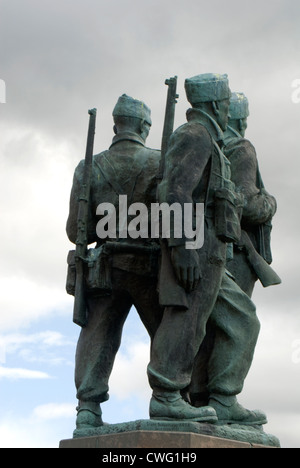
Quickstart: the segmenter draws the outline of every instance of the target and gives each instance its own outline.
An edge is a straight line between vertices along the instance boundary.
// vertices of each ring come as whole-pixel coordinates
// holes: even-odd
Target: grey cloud
[[[0,53],[2,67],[1,74],[7,85],[7,102],[1,109],[5,125],[1,131],[14,130],[14,140],[8,141],[1,157],[6,158],[9,170],[19,170],[23,167],[35,167],[35,174],[46,175],[47,163],[41,164],[46,155],[38,153],[37,134],[53,142],[53,147],[68,141],[69,155],[68,179],[71,183],[71,171],[84,155],[88,117],[87,110],[91,107],[98,107],[95,151],[100,151],[109,145],[113,134],[111,111],[119,95],[124,92],[145,101],[152,109],[153,125],[148,141],[149,146],[160,147],[166,95],[164,79],[177,73],[180,98],[176,110],[176,125],[184,123],[187,106],[184,89],[184,78],[198,73],[212,71],[228,73],[232,89],[245,92],[249,96],[251,114],[247,136],[256,147],[263,177],[267,188],[278,199],[278,212],[274,219],[274,257],[278,262],[278,270],[287,274],[289,286],[283,286],[279,295],[286,300],[299,299],[295,287],[299,277],[297,269],[297,247],[300,225],[294,209],[299,193],[298,175],[299,165],[297,156],[299,152],[298,129],[300,106],[291,102],[291,83],[300,73],[295,50],[299,43],[298,15],[300,7],[293,1],[282,1],[264,2],[255,1],[241,7],[238,1],[188,2],[151,0],[142,4],[132,0],[112,2],[91,0],[57,2],[30,0],[26,2],[16,0],[1,2],[1,43],[5,44]],[[288,272],[284,263],[290,258]]]

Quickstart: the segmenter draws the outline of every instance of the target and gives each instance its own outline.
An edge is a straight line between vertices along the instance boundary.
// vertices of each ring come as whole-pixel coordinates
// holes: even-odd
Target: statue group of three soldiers
[[[151,126],[150,109],[143,103],[125,95],[120,97],[113,111],[114,137],[108,150],[93,156],[88,207],[87,244],[97,243],[85,259],[85,296],[87,304],[87,319],[81,331],[76,352],[75,381],[78,401],[77,429],[98,427],[103,424],[100,404],[108,399],[108,384],[115,357],[120,345],[123,326],[131,307],[135,307],[151,338],[150,361],[146,370],[153,393],[150,403],[150,418],[166,420],[184,420],[223,424],[260,425],[267,423],[265,414],[258,410],[250,411],[242,407],[237,400],[252,362],[260,326],[251,297],[255,283],[259,277],[264,286],[281,282],[271,268],[270,237],[271,221],[276,211],[276,201],[263,186],[253,145],[244,138],[249,112],[247,98],[241,93],[231,93],[227,75],[203,74],[185,80],[185,91],[191,107],[187,112],[187,122],[172,133],[165,156],[163,174],[158,178],[162,152],[144,146]],[[176,237],[171,227],[169,239],[120,238],[99,239],[95,230],[98,221],[97,206],[102,202],[110,202],[118,209],[119,195],[127,195],[129,203],[141,202],[150,208],[152,203],[204,204],[204,243],[200,249],[186,249],[186,236]],[[78,214],[85,162],[81,161],[75,171],[71,194],[67,233],[71,242],[78,242]],[[74,277],[74,259],[71,255],[69,268]]]

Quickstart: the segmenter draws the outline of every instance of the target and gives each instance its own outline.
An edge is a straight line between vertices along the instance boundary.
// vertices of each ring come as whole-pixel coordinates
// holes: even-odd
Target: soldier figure
[[[88,244],[97,243],[95,249],[89,249],[89,257],[86,274],[88,313],[87,326],[81,329],[76,352],[75,381],[79,403],[76,424],[78,429],[101,426],[102,421],[100,404],[108,399],[108,381],[112,370],[114,359],[120,344],[123,325],[133,304],[152,339],[161,317],[161,309],[158,302],[157,287],[157,272],[159,245],[146,239],[137,239],[127,238],[117,230],[117,240],[110,233],[106,239],[99,239],[96,233],[96,225],[100,218],[96,214],[97,206],[103,202],[111,202],[119,213],[119,195],[128,195],[128,205],[137,202],[142,202],[149,208],[156,200],[157,173],[160,159],[160,151],[147,148],[145,144],[151,125],[150,109],[142,102],[124,95],[119,98],[113,112],[115,136],[109,149],[93,157],[93,164],[90,197],[88,229]],[[70,211],[67,223],[67,233],[71,242],[76,243],[78,203],[83,171],[84,161],[81,161],[75,171],[70,200]]]
[[[251,297],[255,283],[259,277],[265,287],[280,282],[269,266],[272,261],[270,242],[271,222],[277,207],[275,198],[265,190],[259,170],[255,149],[251,143],[244,138],[249,114],[249,105],[246,96],[242,93],[233,93],[229,109],[230,119],[225,135],[225,147],[224,152],[231,164],[231,178],[237,188],[244,196],[245,200],[242,219],[242,233],[241,240],[234,245],[234,255],[227,265],[228,270],[232,273],[240,287]]]
[[[174,418],[216,422],[216,414],[210,405],[193,409],[181,396],[190,385],[195,357],[205,336],[207,323],[217,298],[225,270],[227,243],[238,240],[240,235],[240,223],[236,206],[238,200],[230,176],[229,164],[220,149],[220,145],[223,140],[223,131],[227,127],[230,92],[227,75],[204,74],[186,80],[185,84],[187,97],[192,106],[187,112],[187,122],[173,133],[166,156],[164,177],[158,188],[159,202],[165,202],[169,204],[178,203],[183,207],[184,203],[205,203],[205,221],[204,244],[200,249],[186,249],[186,238],[176,238],[173,232],[168,240],[162,242],[162,260],[159,285],[160,303],[165,307],[162,321],[155,335],[152,345],[150,362],[148,366],[148,376],[153,395],[150,404],[150,418]]]
[[[188,100],[193,107],[187,111],[187,123],[178,128],[171,137],[165,158],[163,178],[157,189],[157,177],[160,160],[160,151],[147,148],[145,144],[151,125],[150,109],[143,103],[124,95],[120,97],[113,111],[115,136],[109,149],[93,157],[88,224],[88,244],[96,243],[95,247],[88,250],[85,267],[88,314],[86,326],[82,328],[76,350],[75,381],[79,403],[76,424],[78,430],[103,426],[101,404],[108,399],[108,384],[115,357],[120,345],[123,325],[133,304],[151,338],[151,357],[147,369],[149,382],[153,392],[150,404],[150,418],[157,419],[199,421],[253,425],[267,423],[263,412],[245,410],[237,401],[236,395],[240,393],[251,364],[260,326],[256,314],[256,309],[250,298],[257,276],[265,283],[274,284],[274,273],[267,264],[271,262],[269,245],[270,223],[276,209],[276,201],[263,188],[253,147],[243,136],[246,126],[246,115],[234,113],[232,107],[232,126],[229,130],[235,139],[227,138],[224,150],[224,133],[228,124],[228,113],[231,95],[227,75],[205,74],[185,80],[185,87]],[[108,229],[105,236],[101,237],[97,228],[100,219],[99,204],[106,203],[113,205],[118,215],[125,210],[120,201],[122,195],[127,197],[127,204],[143,203],[151,213],[151,204],[158,201],[169,205],[204,204],[204,245],[186,249],[186,243],[192,239],[178,238],[171,226],[171,238],[158,240],[125,236],[121,225],[117,223],[115,235]],[[71,242],[76,243],[78,228],[78,210],[85,163],[81,161],[75,171],[71,194],[67,233]],[[73,275],[68,283],[68,292],[74,293]],[[74,272],[72,253],[69,257],[69,272]]]
[[[253,425],[266,423],[266,417],[262,412],[246,410],[237,403],[236,395],[241,392],[247,374],[251,365],[254,351],[260,327],[255,311],[255,307],[250,298],[258,276],[264,285],[279,284],[280,280],[268,264],[271,260],[270,249],[270,221],[276,210],[276,200],[264,190],[259,173],[255,151],[251,143],[243,138],[247,127],[248,102],[243,94],[234,93],[231,98],[229,113],[231,119],[224,135],[226,145],[223,150],[231,164],[231,179],[235,184],[237,191],[243,194],[244,201],[241,220],[242,228],[240,241],[234,243],[233,254],[229,256],[227,263],[227,272],[222,283],[216,304],[207,326],[207,334],[196,360],[190,392],[191,400],[196,406],[209,403],[216,409],[219,419],[225,422]],[[231,274],[234,275],[229,282],[225,277]],[[234,288],[233,278],[236,284]],[[261,257],[257,251],[261,252]]]

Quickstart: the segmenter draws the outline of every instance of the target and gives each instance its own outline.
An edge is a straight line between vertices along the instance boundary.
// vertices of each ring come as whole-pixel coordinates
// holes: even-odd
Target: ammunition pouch
[[[265,260],[268,264],[272,263],[271,238],[272,225],[271,222],[266,222],[266,223],[258,226],[257,231],[256,239],[257,241],[257,249],[259,253]]]
[[[66,289],[67,293],[74,296],[75,295],[76,275],[75,253],[75,250],[70,250],[67,257],[67,266],[68,264],[67,270]]]
[[[111,280],[111,259],[106,249],[102,247],[95,249],[88,249],[87,256],[84,261],[85,263],[84,267],[85,275],[85,284],[86,290],[89,294],[100,295],[102,296],[111,294],[112,289]],[[76,277],[76,250],[71,250],[68,254],[67,261],[68,267],[67,271],[66,288],[67,293],[74,296],[75,295]]]
[[[111,272],[112,264],[111,257],[104,245],[98,248],[88,250],[88,254],[86,260],[86,289],[89,294],[97,295],[101,296],[110,295],[112,291]]]
[[[141,275],[145,275],[150,277],[157,276],[160,251],[159,245],[145,246],[141,246],[115,242],[107,242],[99,247],[89,249],[84,260],[84,272],[86,292],[91,295],[104,296],[112,294],[112,268],[116,268]],[[76,283],[76,250],[70,250],[67,259],[68,267],[66,285],[67,293],[74,296]]]
[[[237,193],[228,188],[224,187],[216,190],[215,193],[215,222],[216,234],[222,241],[227,243],[238,242],[241,236],[241,218],[244,198],[242,194]]]

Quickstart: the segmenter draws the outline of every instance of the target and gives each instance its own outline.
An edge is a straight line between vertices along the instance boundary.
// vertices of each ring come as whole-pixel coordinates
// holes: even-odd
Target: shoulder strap
[[[214,199],[214,195],[216,187],[214,187],[215,184],[213,183],[216,179],[220,182],[217,185],[221,186],[223,183],[221,173],[222,171],[220,165],[220,159],[218,151],[215,144],[212,140],[211,166],[209,173],[209,177],[206,195],[205,206],[205,215],[209,217],[209,212],[212,205]]]
[[[127,193],[127,192],[117,181],[117,174],[114,167],[107,157],[109,150],[101,154],[101,159],[95,160],[93,161],[106,181],[113,189],[117,195],[128,195],[129,204],[131,202],[136,185],[139,177],[143,171],[148,159],[146,154],[140,168],[139,169],[132,182],[131,193]]]
[[[116,180],[115,176],[115,172],[113,167],[106,157],[108,153],[108,151],[104,152],[101,156],[102,161],[103,159],[106,163],[105,168],[104,170],[103,164],[100,163],[100,160],[95,160],[94,158],[94,163],[97,167],[105,180],[111,186],[118,196],[121,195],[125,194],[124,190],[122,188],[118,183]],[[109,166],[112,169],[108,169]]]

